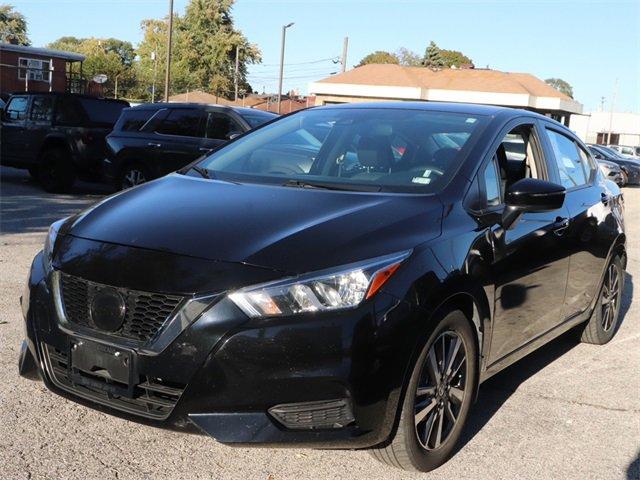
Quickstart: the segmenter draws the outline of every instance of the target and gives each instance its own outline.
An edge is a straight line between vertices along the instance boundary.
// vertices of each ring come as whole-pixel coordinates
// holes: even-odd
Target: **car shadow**
[[[626,473],[626,480],[640,480],[640,450],[636,453],[636,458],[630,463]]]
[[[41,233],[45,232],[50,224],[59,219],[76,213],[99,201],[106,195],[112,193],[110,187],[101,184],[78,181],[69,194],[52,194],[43,191],[36,181],[32,179],[26,171],[7,167],[0,167],[0,234],[20,234]]]
[[[495,414],[523,382],[580,344],[579,326],[570,330],[504,370],[490,378],[480,386],[477,399],[470,412],[469,417],[458,444],[457,451],[463,448],[491,419]],[[630,307],[633,296],[633,283],[632,276],[627,272],[625,276],[625,283],[620,310],[620,320],[616,328],[619,329],[623,322]],[[638,470],[638,459],[629,466],[630,474]],[[628,476],[629,479],[638,477]]]

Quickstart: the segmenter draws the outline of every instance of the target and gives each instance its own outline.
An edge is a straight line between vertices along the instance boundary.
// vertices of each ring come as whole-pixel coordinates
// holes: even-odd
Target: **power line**
[[[329,61],[338,61],[340,57],[338,56],[328,58],[315,60],[311,61],[301,62],[285,63],[284,65],[286,66],[297,65],[304,65],[324,62]],[[255,64],[252,66],[269,67],[278,67],[281,65],[277,64]]]

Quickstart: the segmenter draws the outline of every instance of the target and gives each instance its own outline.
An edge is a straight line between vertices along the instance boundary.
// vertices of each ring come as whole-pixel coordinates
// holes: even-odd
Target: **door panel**
[[[37,158],[39,154],[45,138],[51,129],[52,124],[55,98],[52,94],[51,95],[37,96],[32,97],[31,105],[25,128],[27,140],[25,147],[26,149],[26,155],[30,158]]]
[[[6,165],[15,165],[17,166],[29,163],[26,147],[27,146],[26,123],[29,100],[28,96],[13,96],[5,108],[5,117],[2,123],[2,130],[0,139],[2,163]]]
[[[583,312],[587,309],[598,292],[599,280],[604,267],[608,252],[617,234],[617,223],[613,215],[603,188],[597,184],[592,186],[568,192],[565,201],[571,216],[571,223],[567,233],[567,239],[572,250],[563,318],[567,318]]]
[[[190,163],[201,155],[200,144],[203,134],[203,111],[199,109],[172,109],[156,129],[155,133],[150,136],[147,143],[148,148],[154,159],[153,166],[158,177],[179,169]]]
[[[569,266],[569,253],[565,239],[566,229],[561,222],[569,216],[568,209],[564,208],[553,212],[533,213],[525,213],[513,228],[505,231],[501,226],[493,229],[495,258],[494,270],[496,291],[492,340],[489,358],[489,364],[497,361],[542,334],[552,329],[560,323]]]

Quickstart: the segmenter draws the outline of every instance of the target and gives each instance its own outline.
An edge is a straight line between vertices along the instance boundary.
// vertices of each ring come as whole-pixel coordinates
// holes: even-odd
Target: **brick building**
[[[14,92],[34,91],[41,92],[82,92],[82,63],[86,58],[82,55],[75,53],[55,50],[0,43],[0,94],[4,95]]]

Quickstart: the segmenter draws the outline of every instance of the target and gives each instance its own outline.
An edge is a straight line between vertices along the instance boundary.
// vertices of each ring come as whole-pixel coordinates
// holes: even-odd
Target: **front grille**
[[[120,328],[110,334],[143,342],[147,342],[161,329],[163,325],[173,314],[182,300],[180,296],[175,296],[124,289],[117,289],[125,299],[126,307],[125,318]],[[60,279],[61,295],[66,318],[69,322],[97,329],[91,318],[90,311],[90,301],[92,294],[101,289],[110,287],[66,274],[60,273]]]
[[[286,404],[275,406],[269,409],[269,413],[284,426],[290,429],[318,429],[341,428],[350,424],[355,420],[352,411],[349,400],[343,399],[337,400]]]
[[[42,352],[49,375],[54,384],[64,390],[84,398],[125,412],[159,420],[166,419],[172,412],[186,386],[181,384],[171,383],[152,377],[140,377],[143,381],[134,387],[134,397],[130,398],[109,393],[99,388],[73,383],[69,375],[68,362],[68,354],[42,342]],[[110,382],[103,377],[84,372],[81,374],[88,378],[95,384]]]

